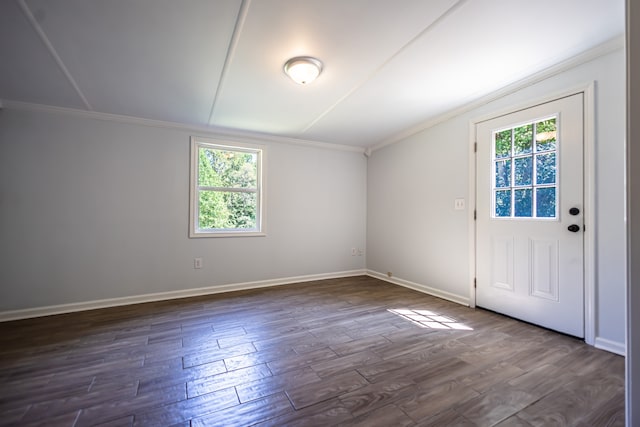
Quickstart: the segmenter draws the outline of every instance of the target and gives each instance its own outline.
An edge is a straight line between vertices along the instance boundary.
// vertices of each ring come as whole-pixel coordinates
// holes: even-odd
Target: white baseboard
[[[147,294],[82,302],[23,309],[0,312],[0,322],[82,311],[141,303],[182,298],[253,289],[320,280],[367,275],[367,270],[357,270],[289,277],[283,278],[215,286]]]
[[[385,281],[421,292],[427,294],[450,301],[467,306],[469,306],[469,298],[458,295],[413,282],[394,277],[389,277],[385,274],[371,270],[366,270],[366,275]]]
[[[389,277],[385,274],[371,270],[366,270],[367,275],[387,282],[405,287],[434,296],[444,299],[467,306],[469,306],[469,298],[436,289],[420,284],[394,277]],[[593,346],[600,349],[623,356],[626,356],[626,344],[598,337],[596,337]]]
[[[611,352],[622,356],[626,356],[626,347],[625,343],[622,343],[605,339],[596,336],[594,345],[596,348]]]
[[[469,306],[469,298],[461,296],[395,277],[390,278],[386,275],[376,271],[363,269],[338,272],[289,277],[283,278],[223,285],[174,291],[146,294],[126,297],[114,298],[48,306],[0,312],[0,322],[82,311],[141,303],[175,299],[268,287],[313,281],[365,275],[463,305]],[[624,356],[626,352],[626,344],[596,337],[594,347]]]

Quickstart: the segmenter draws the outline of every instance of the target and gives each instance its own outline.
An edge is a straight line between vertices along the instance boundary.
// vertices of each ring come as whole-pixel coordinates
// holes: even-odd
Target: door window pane
[[[541,154],[536,156],[536,184],[554,184],[556,181],[556,156],[555,152],[549,152],[551,153]]]
[[[509,157],[511,153],[511,136],[512,132],[510,128],[509,130],[495,133],[495,158],[500,158]]]
[[[532,184],[532,178],[533,168],[532,159],[531,155],[526,157],[514,159],[515,166],[514,185],[519,186]]]
[[[519,189],[514,191],[514,217],[532,217],[532,190],[529,188],[526,189]]]
[[[495,217],[511,217],[511,190],[499,190],[495,192]]]
[[[536,216],[539,217],[552,218],[556,216],[556,187],[546,187],[544,188],[536,188]]]
[[[511,185],[511,160],[505,160],[501,161],[497,161],[495,164],[495,188],[508,187]]]
[[[557,134],[556,123],[556,117],[536,123],[536,151],[555,150],[556,146],[556,138]]]
[[[533,130],[533,124],[526,124],[528,125],[521,126],[514,129],[514,155],[530,153],[532,152]]]

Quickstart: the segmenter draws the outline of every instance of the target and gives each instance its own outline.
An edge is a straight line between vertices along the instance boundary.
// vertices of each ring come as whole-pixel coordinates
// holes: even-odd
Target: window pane
[[[556,155],[555,151],[550,153],[542,154],[536,156],[536,184],[552,184],[556,182]]]
[[[526,189],[522,189],[514,190],[514,217],[532,217],[532,189],[528,188]]]
[[[223,185],[222,173],[220,173],[221,165],[218,155],[218,150],[216,150],[205,148],[199,148],[198,153],[198,185],[203,186],[208,186],[219,187]]]
[[[532,124],[528,124],[514,129],[514,155],[523,154],[532,152],[533,126]]]
[[[536,125],[536,150],[538,151],[555,150],[556,146],[556,138],[557,134],[556,123],[556,118],[552,118],[544,121],[538,122]]]
[[[499,190],[495,192],[495,217],[511,217],[511,190]]]
[[[500,158],[509,157],[511,152],[511,129],[495,133],[495,158]]]
[[[199,194],[199,229],[237,229],[256,228],[257,198],[257,193],[210,191],[201,191]]]
[[[514,185],[518,186],[525,185],[532,185],[532,175],[533,171],[532,164],[532,156],[521,158],[517,158],[514,160],[515,164],[515,170]]]
[[[511,184],[511,160],[504,160],[495,162],[495,188],[505,187],[509,187]]]
[[[250,193],[228,192],[229,193],[224,193],[229,213],[229,220],[230,228],[236,228],[240,229],[251,228],[256,228],[257,197],[257,193]]]
[[[232,152],[228,151],[223,153],[226,160],[226,167],[224,177],[225,186],[237,188],[257,188],[257,153]]]
[[[199,148],[199,175],[198,183],[202,186],[244,188],[257,188],[257,154],[208,148]]]
[[[210,191],[199,191],[199,206],[198,227],[201,229],[221,229],[229,227],[229,213],[227,204],[224,198],[224,194],[220,192]]]
[[[536,216],[541,217],[554,218],[556,215],[556,187],[549,187],[547,188],[540,188],[536,189]]]

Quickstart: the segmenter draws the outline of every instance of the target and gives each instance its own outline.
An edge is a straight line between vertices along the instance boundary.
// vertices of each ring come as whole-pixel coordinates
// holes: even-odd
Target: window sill
[[[217,238],[240,237],[266,237],[267,234],[264,232],[226,232],[223,231],[219,232],[200,232],[190,233],[189,238]]]

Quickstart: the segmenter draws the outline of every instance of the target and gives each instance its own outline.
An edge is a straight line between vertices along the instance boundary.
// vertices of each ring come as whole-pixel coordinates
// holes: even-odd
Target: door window
[[[557,181],[558,171],[557,152],[558,148],[557,131],[557,117],[554,116],[493,132],[492,180],[493,186],[493,218],[536,218],[553,219],[557,218]]]

